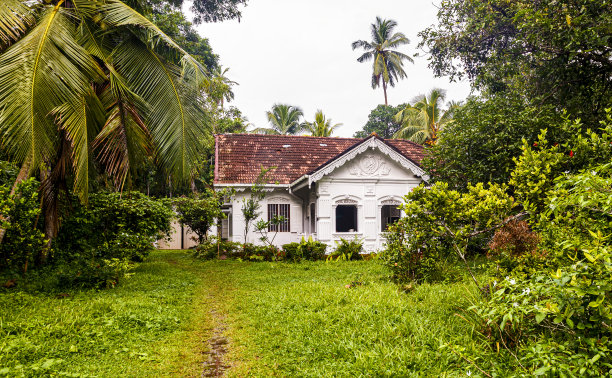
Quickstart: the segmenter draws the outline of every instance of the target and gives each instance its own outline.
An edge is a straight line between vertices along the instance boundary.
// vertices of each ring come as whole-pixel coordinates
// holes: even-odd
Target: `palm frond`
[[[20,0],[3,0],[0,9],[0,52],[5,48],[22,36],[35,21],[35,19],[29,7]]]
[[[154,45],[160,40],[169,46],[181,53],[183,57],[182,62],[185,70],[184,74],[189,73],[196,76],[196,81],[201,81],[203,76],[205,76],[207,71],[205,67],[191,56],[179,45],[171,38],[167,35],[152,22],[138,12],[119,0],[106,0],[106,4],[101,9],[105,21],[114,26],[135,26],[143,28],[149,32],[150,40]]]
[[[0,129],[4,144],[13,157],[20,163],[28,159],[31,167],[36,168],[40,162],[52,156],[57,141],[55,127],[49,114],[57,107],[66,103],[76,104],[89,89],[90,83],[101,80],[103,74],[99,66],[75,40],[76,31],[67,16],[59,6],[43,6],[40,22],[22,38],[5,51],[0,57]]]
[[[74,191],[82,202],[87,204],[90,174],[93,166],[92,156],[90,148],[91,144],[105,120],[105,111],[100,101],[91,90],[78,104],[66,103],[56,108],[52,113],[56,118],[56,122],[64,133],[66,140],[71,144],[71,158],[73,171],[75,176],[74,183]]]
[[[122,44],[113,53],[113,63],[119,73],[124,77],[130,88],[148,104],[150,108],[147,115],[143,118],[149,127],[163,167],[169,172],[174,173],[180,180],[188,180],[196,168],[197,162],[203,150],[203,141],[207,135],[208,117],[201,108],[197,106],[198,89],[188,85],[181,76],[180,69],[168,62],[138,41],[133,40]]]

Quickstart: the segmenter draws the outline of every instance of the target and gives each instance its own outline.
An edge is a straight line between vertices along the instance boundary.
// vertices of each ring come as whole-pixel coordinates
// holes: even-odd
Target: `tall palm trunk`
[[[26,160],[22,166],[19,172],[11,190],[10,194],[12,197],[15,193],[18,185],[19,184],[24,181],[28,177],[30,165],[30,161]],[[0,244],[2,244],[3,239],[6,233],[6,229],[0,227]],[[8,216],[5,218],[0,214],[0,220],[9,221],[10,223],[10,219]]]
[[[385,100],[385,106],[388,106],[387,91],[387,87],[386,82],[383,77],[383,88]]]

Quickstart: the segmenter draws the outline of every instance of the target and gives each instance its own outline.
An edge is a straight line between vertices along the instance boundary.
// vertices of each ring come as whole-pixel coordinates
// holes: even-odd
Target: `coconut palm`
[[[208,95],[215,103],[218,106],[220,106],[222,111],[225,101],[229,102],[234,99],[234,94],[231,88],[238,83],[229,79],[226,75],[230,68],[225,68],[220,65],[211,70],[209,78],[205,81],[204,86],[205,91]]]
[[[298,133],[302,130],[303,126],[299,119],[303,116],[303,112],[299,107],[283,104],[275,104],[270,111],[265,112],[271,127],[267,128],[258,128],[252,131],[259,134],[282,135],[294,135]]]
[[[321,109],[315,113],[315,118],[314,122],[304,122],[304,130],[308,132],[313,136],[324,137],[328,137],[339,127],[343,125],[340,123],[332,125],[332,120],[326,118]]]
[[[205,69],[162,31],[138,12],[119,0],[4,0],[0,10],[0,141],[13,161],[21,166],[18,182],[37,172],[41,173],[47,235],[52,237],[58,228],[56,208],[59,191],[70,177],[72,190],[83,202],[87,201],[89,186],[98,166],[113,180],[117,189],[121,190],[145,158],[152,159],[176,180],[189,180],[203,148],[200,135],[207,133],[207,117],[198,105],[199,90],[205,77]]]
[[[394,139],[407,139],[420,144],[435,144],[441,131],[445,125],[452,121],[453,115],[459,104],[452,101],[446,110],[441,109],[442,103],[446,96],[445,90],[435,88],[427,95],[422,95],[415,98],[414,105],[408,105],[398,113],[395,118],[402,126],[399,131],[394,134]]]
[[[413,59],[407,55],[394,49],[409,43],[409,39],[402,33],[392,33],[398,24],[393,20],[384,20],[377,16],[375,24],[371,24],[371,29],[372,41],[359,40],[352,43],[353,50],[361,48],[367,51],[356,60],[361,63],[373,60],[372,84],[372,88],[378,88],[382,83],[385,99],[385,105],[388,105],[387,94],[387,85],[394,87],[398,80],[407,77],[403,67],[403,62],[408,61],[413,63]]]

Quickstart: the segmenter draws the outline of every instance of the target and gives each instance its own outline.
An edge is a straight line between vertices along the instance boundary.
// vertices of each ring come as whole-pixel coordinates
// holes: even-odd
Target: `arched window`
[[[381,208],[381,231],[383,232],[387,231],[388,227],[399,220],[401,216],[401,213],[399,208],[400,204],[394,201],[383,201]]]
[[[336,205],[336,232],[358,232],[357,212],[357,206],[352,204],[345,205]]]

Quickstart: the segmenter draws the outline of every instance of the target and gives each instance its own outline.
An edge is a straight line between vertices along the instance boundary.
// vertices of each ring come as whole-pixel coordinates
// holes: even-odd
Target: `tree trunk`
[[[29,160],[26,160],[22,166],[19,172],[11,190],[10,194],[11,196],[15,194],[18,184],[24,181],[28,177],[30,165]],[[2,244],[3,239],[6,233],[6,229],[0,227],[0,244]],[[10,221],[9,217],[3,219],[1,220]],[[0,214],[0,219],[2,216]]]
[[[385,100],[385,106],[388,106],[387,91],[387,86],[385,81],[383,77],[382,82],[383,80],[383,88]]]

